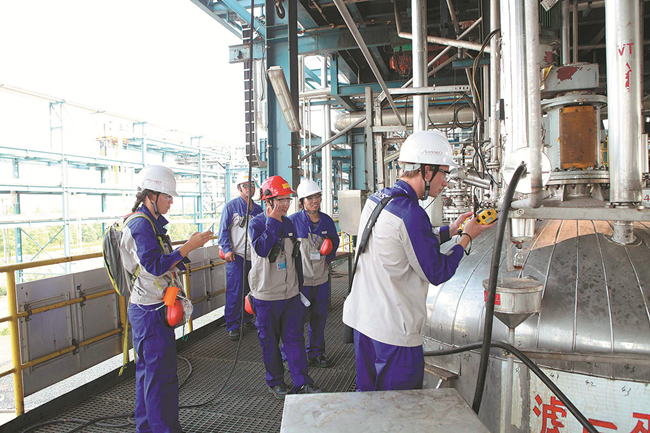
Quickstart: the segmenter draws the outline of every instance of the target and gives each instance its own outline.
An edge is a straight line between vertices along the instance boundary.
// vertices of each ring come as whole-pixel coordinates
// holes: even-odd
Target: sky
[[[242,145],[244,140],[243,64],[228,64],[228,46],[242,43],[234,35],[188,0],[112,0],[108,2],[95,0],[1,0],[0,5],[0,83],[115,112],[218,141]],[[13,113],[9,105],[17,103],[4,91],[0,91],[0,105],[5,105],[0,122],[24,122],[31,119],[8,119],[7,113]]]

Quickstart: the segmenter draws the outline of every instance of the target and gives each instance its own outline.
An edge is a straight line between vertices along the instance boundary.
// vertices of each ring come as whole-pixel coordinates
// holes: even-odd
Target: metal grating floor
[[[180,410],[180,420],[185,432],[279,432],[280,428],[284,402],[276,399],[269,391],[264,379],[265,371],[263,366],[259,341],[255,332],[249,331],[243,334],[237,365],[223,393],[218,399],[214,395],[221,387],[232,367],[238,345],[228,340],[224,326],[180,351],[179,355],[188,359],[192,367],[192,373],[180,390],[180,405],[194,405],[214,399],[211,403],[201,407]],[[309,372],[315,383],[327,392],[355,391],[355,371],[353,346],[342,344],[342,308],[348,285],[347,262],[343,262],[332,270],[331,307],[326,328],[327,355],[334,363],[333,368],[323,369],[310,367]],[[135,382],[133,377],[79,404],[66,407],[40,422],[58,419],[90,419],[132,412],[134,407]],[[113,428],[102,425],[95,425],[84,428],[82,432],[135,432],[135,425]],[[35,432],[67,432],[81,424],[75,423],[61,423],[41,427],[30,431]],[[182,384],[189,372],[189,367],[184,360],[178,358],[178,377]],[[106,423],[125,424],[125,418],[106,421]],[[291,376],[285,371],[285,382],[291,385]]]

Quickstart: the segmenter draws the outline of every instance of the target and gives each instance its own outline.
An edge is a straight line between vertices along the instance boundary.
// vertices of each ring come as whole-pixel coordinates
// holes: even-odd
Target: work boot
[[[228,338],[232,341],[238,341],[240,338],[240,330],[238,329],[234,329],[228,332]]]
[[[326,355],[320,355],[315,358],[309,359],[308,360],[308,366],[312,366],[320,368],[328,368],[332,366],[332,363],[324,356]]]
[[[290,392],[290,388],[284,383],[281,383],[281,384],[270,387],[269,386],[269,390],[277,399],[284,400],[286,395]]]
[[[322,393],[323,391],[322,389],[313,384],[309,383],[303,385],[296,390],[294,394],[307,394]]]
[[[256,329],[256,326],[254,322],[252,321],[250,322],[245,322],[244,324],[244,328],[249,329]]]

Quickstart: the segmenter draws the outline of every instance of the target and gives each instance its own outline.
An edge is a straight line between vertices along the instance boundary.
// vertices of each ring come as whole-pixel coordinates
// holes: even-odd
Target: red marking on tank
[[[564,66],[566,67],[559,68],[557,74],[559,81],[563,81],[566,80],[571,79],[574,74],[578,71],[578,67],[570,66]]]
[[[553,52],[551,51],[546,51],[545,54],[544,61],[549,64],[553,63]]]

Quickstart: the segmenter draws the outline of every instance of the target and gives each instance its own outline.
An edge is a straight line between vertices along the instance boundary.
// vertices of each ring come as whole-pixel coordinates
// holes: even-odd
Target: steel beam
[[[241,31],[235,28],[228,22],[222,18],[217,15],[214,11],[210,9],[206,6],[199,0],[189,0],[193,3],[212,18],[219,23],[229,31],[233,34],[239,38],[241,38]]]

